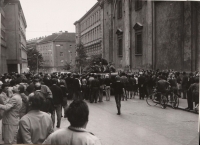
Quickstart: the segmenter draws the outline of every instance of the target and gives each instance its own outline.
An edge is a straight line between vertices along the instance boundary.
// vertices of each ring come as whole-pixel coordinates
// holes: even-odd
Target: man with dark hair
[[[124,101],[124,97],[127,101],[127,88],[126,87],[128,82],[128,78],[127,78],[125,73],[123,71],[121,74],[120,81],[124,86],[123,90],[124,94],[123,92],[122,100]]]
[[[192,94],[191,89],[189,89],[190,87],[194,82],[195,81],[193,77],[193,73],[190,73],[188,78],[188,82],[186,86],[187,92],[187,99],[188,107],[184,109],[189,110],[193,110]]]
[[[43,99],[40,95],[32,93],[29,98],[29,105],[30,111],[24,116],[22,118],[19,123],[19,138],[18,143],[29,144],[41,144],[53,131],[53,125],[52,120],[50,115],[44,112],[40,111],[41,106],[42,108],[43,103]]]
[[[95,136],[91,133],[86,130],[86,127],[88,122],[89,110],[88,106],[84,101],[80,100],[74,100],[70,105],[66,113],[69,123],[70,121],[70,126],[67,128],[63,128],[53,133],[45,140],[43,144],[61,144],[80,145],[101,145],[100,140]]]
[[[117,80],[112,84],[112,86],[114,90],[115,100],[117,108],[118,113],[116,114],[119,115],[121,114],[121,109],[120,111],[121,107],[121,98],[123,94],[123,90],[124,86],[123,83],[120,82],[120,77],[118,76],[117,75],[115,79]]]
[[[96,74],[94,77],[94,80],[91,81],[91,94],[90,103],[93,103],[95,101],[96,104],[97,102],[97,101],[99,93],[100,84],[98,79],[96,78],[98,78]]]
[[[53,98],[54,110],[52,114],[53,126],[55,122],[55,113],[56,111],[57,119],[57,126],[55,127],[60,128],[61,120],[62,111],[61,106],[63,99],[63,94],[61,89],[57,84],[57,79],[53,78],[55,79],[52,79],[52,84],[53,84],[50,88],[52,92],[53,96]]]
[[[73,100],[79,99],[82,100],[81,91],[81,81],[79,79],[79,75],[77,74],[74,75],[73,86]]]
[[[68,95],[68,99],[72,99],[73,95],[73,78],[71,77],[71,73],[67,74],[67,76],[68,76],[65,80],[69,93]]]

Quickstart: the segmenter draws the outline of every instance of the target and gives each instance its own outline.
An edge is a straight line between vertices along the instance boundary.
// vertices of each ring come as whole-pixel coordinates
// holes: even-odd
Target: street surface
[[[130,99],[127,101],[122,101],[122,106],[121,115],[117,115],[117,111],[115,103],[114,97],[111,97],[111,101],[103,101],[105,102],[94,104],[88,103],[90,111],[89,120],[88,124],[87,129],[92,132],[98,137],[99,137],[103,145],[166,145],[198,145],[199,140],[198,129],[198,114],[193,113],[180,110],[175,110],[169,107],[162,109],[159,105],[154,107],[148,106],[145,100],[139,100],[137,96],[135,99]],[[69,126],[68,119],[62,118],[61,128]]]
[[[162,109],[159,105],[155,106],[148,106],[145,100],[139,100],[137,96],[135,99],[128,99],[128,101],[122,101],[122,106],[121,115],[117,115],[117,111],[114,98],[112,95],[111,101],[103,101],[105,102],[94,104],[88,103],[90,111],[88,124],[87,129],[96,135],[101,141],[103,145],[198,145],[199,138],[198,131],[198,114],[193,113],[177,109],[177,111],[169,107]],[[66,118],[62,118],[61,128],[69,126],[69,122]],[[186,102],[185,98],[182,102]],[[3,143],[0,138],[0,143]],[[56,126],[54,130],[57,130]]]

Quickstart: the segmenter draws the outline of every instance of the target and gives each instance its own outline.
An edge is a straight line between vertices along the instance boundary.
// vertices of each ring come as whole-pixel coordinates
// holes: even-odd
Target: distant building
[[[76,64],[75,63],[75,54],[76,50],[75,37],[75,33],[61,32],[58,33],[53,33],[52,35],[48,36],[38,43],[36,49],[42,54],[44,62],[43,62],[42,66],[39,71],[42,72],[46,73],[58,72],[66,71],[64,69],[65,64],[68,63],[72,65]]]
[[[5,13],[5,22],[6,34],[7,42],[6,40],[7,48],[7,66],[8,72],[16,72],[21,73],[26,71],[27,69],[27,59],[26,40],[26,29],[27,25],[25,17],[19,0],[6,0],[5,3],[4,9]]]
[[[5,25],[6,27],[5,18],[5,12],[3,8],[4,7],[4,3],[2,2],[5,2],[1,0],[0,3],[0,14],[1,12],[0,19],[0,31],[1,29],[0,34],[1,34],[0,45],[0,74],[8,72],[7,71],[7,52],[6,37],[6,30]]]
[[[76,45],[83,44],[85,51],[88,57],[92,56],[93,55],[102,55],[103,46],[102,43],[102,37],[103,39],[102,30],[102,16],[101,9],[98,2],[84,15],[84,16],[74,23],[74,24],[76,28]]]
[[[38,37],[40,38],[36,38],[28,40],[27,40],[26,44],[27,42],[26,48],[27,50],[31,49],[36,48],[38,43],[44,39],[46,37]]]

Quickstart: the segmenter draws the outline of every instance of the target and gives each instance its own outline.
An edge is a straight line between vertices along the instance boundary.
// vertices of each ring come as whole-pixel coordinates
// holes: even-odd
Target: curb
[[[198,113],[193,110],[186,110],[185,107],[179,106],[177,107],[179,108],[175,108],[181,110],[188,112],[195,113],[196,114],[200,114]],[[169,106],[167,103],[167,106],[172,108],[170,104]]]
[[[178,109],[188,112],[195,113],[196,114],[200,114],[196,112],[197,111],[191,110],[186,110],[184,107],[180,106],[179,105]]]

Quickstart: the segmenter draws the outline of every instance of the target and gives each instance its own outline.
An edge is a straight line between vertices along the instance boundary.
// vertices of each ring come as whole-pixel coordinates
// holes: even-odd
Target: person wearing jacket
[[[91,81],[91,94],[90,103],[93,103],[95,101],[96,104],[97,102],[97,101],[99,93],[100,84],[98,79],[96,78],[98,78],[96,74],[94,77],[94,80]]]
[[[17,142],[17,136],[19,124],[19,112],[22,106],[22,99],[19,93],[18,89],[19,85],[15,85],[14,87],[13,85],[13,94],[9,100],[5,105],[0,104],[0,110],[4,110],[5,111],[3,115],[2,124],[2,137],[5,144],[16,144]]]
[[[70,126],[65,128],[60,129],[51,134],[43,143],[43,144],[54,145],[59,145],[63,144],[72,145],[101,145],[101,143],[99,139],[92,133],[86,130],[86,127],[88,123],[89,117],[89,110],[88,106],[84,101],[80,100],[74,100],[70,105],[66,113],[69,123],[70,121]]]
[[[182,84],[183,98],[184,99],[188,98],[187,97],[187,89],[188,77],[186,73],[187,72],[183,72],[183,77],[182,82],[181,86]]]
[[[63,101],[63,94],[61,89],[57,84],[57,79],[55,78],[52,79],[52,84],[53,84],[50,88],[53,95],[53,101],[54,109],[52,114],[52,118],[53,124],[54,126],[55,120],[55,113],[56,111],[57,119],[57,126],[55,127],[60,128],[61,120],[61,116],[62,114],[61,109],[61,105]]]
[[[53,125],[52,120],[50,115],[42,111],[40,111],[41,106],[42,108],[43,103],[43,99],[40,95],[36,93],[37,94],[32,93],[29,98],[28,104],[29,104],[30,111],[25,115],[23,116],[19,122],[18,145],[19,144],[39,144],[43,143],[46,138],[54,131],[53,129]]]

